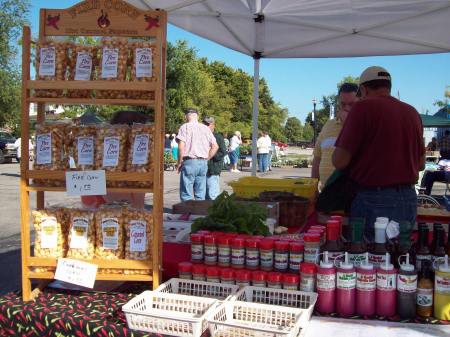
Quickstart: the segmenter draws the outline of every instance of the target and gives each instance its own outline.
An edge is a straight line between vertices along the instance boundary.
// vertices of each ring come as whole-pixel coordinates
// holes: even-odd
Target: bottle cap
[[[398,260],[400,267],[401,270],[406,271],[414,271],[414,265],[410,264],[409,261],[409,253],[407,253],[407,254],[399,256]],[[400,263],[401,258],[402,256],[406,256],[406,262],[404,263]]]
[[[227,236],[222,236],[218,238],[218,244],[221,245],[229,245],[231,241],[231,238]]]
[[[385,230],[387,226],[388,222],[384,223],[386,222],[380,222],[376,221],[374,225],[375,230],[380,229],[381,229]]]
[[[315,274],[317,270],[316,266],[314,263],[310,263],[306,262],[300,264],[300,273],[313,274]]]
[[[448,273],[450,272],[450,268],[448,259],[448,255],[444,255],[446,256],[442,258],[442,257],[439,259],[444,259],[444,264],[439,265],[438,271]],[[436,262],[438,259],[435,260],[435,261]]]
[[[245,247],[245,238],[239,237],[240,236],[233,238],[231,242],[231,245],[234,247]]]
[[[389,221],[390,220],[386,217],[377,217],[376,220],[376,222],[382,223],[387,225]]]
[[[207,235],[205,235],[204,238],[204,243],[207,244],[216,244],[217,242],[217,237],[215,235],[211,234]]]
[[[383,270],[388,271],[394,270],[394,268],[393,264],[390,263],[390,254],[388,253],[386,253],[386,260],[384,264],[382,263],[379,268]]]
[[[260,241],[260,249],[264,249],[266,250],[273,249],[274,245],[274,240],[270,239],[264,239]]]
[[[191,242],[202,243],[204,239],[204,235],[202,235],[204,234],[194,233],[190,235]]]
[[[289,247],[290,245],[290,251],[293,252],[300,252],[304,251],[304,244],[298,241],[291,241]]]
[[[269,272],[267,275],[267,281],[270,282],[281,282],[282,276],[282,274],[277,272]]]
[[[365,261],[364,261],[360,264],[359,268],[365,270],[373,270],[373,264],[369,263],[369,254],[367,251],[365,254]]]
[[[334,241],[338,240],[338,239],[340,235],[340,227],[339,222],[335,221],[328,221],[327,224],[327,240],[331,240]]]
[[[341,261],[339,266],[342,270],[343,269],[349,270],[354,268],[353,264],[349,262],[348,258],[348,254],[349,253],[345,252],[345,257],[344,261]]]
[[[338,221],[341,225],[343,218],[343,217],[339,215],[332,215],[328,221]]]
[[[283,283],[298,284],[299,282],[299,276],[294,274],[284,274],[283,277]]]
[[[267,277],[267,273],[263,271],[254,271],[252,274],[252,280],[255,281],[265,281]]]
[[[316,234],[306,233],[304,236],[304,242],[320,242],[320,235]]]
[[[180,262],[178,265],[178,271],[181,272],[191,272],[193,264],[189,262]]]
[[[230,268],[224,268],[220,270],[220,274],[221,278],[234,278],[234,270]]]
[[[252,273],[250,271],[243,269],[241,270],[236,271],[235,276],[236,274],[236,280],[245,281],[250,281]]]
[[[206,270],[206,275],[209,276],[219,276],[220,272],[220,269],[216,267],[207,267]]]
[[[194,264],[192,267],[192,273],[195,274],[204,274],[205,272],[205,266],[202,264]]]
[[[258,248],[259,246],[260,241],[259,239],[249,238],[251,239],[246,239],[246,247],[249,248]]]
[[[329,268],[333,268],[334,266],[334,264],[333,263],[329,261],[328,256],[328,251],[325,251],[323,254],[324,258],[323,259],[320,263],[320,267],[328,269]]]
[[[274,245],[275,249],[282,250],[288,250],[289,248],[289,243],[290,245],[289,241],[276,241]]]

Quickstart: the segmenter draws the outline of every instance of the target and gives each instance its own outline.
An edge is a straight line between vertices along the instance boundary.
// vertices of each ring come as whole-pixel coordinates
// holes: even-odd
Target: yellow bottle
[[[448,255],[445,255],[444,264],[439,265],[438,269],[435,273],[434,303],[434,315],[437,319],[444,320],[450,320],[450,268],[448,259]],[[436,258],[435,262],[439,260]]]

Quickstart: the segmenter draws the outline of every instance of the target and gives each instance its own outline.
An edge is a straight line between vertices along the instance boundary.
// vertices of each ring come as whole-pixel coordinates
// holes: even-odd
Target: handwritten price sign
[[[95,171],[72,171],[66,172],[66,188],[68,196],[76,196],[99,195],[106,195],[106,185],[105,170],[97,170]]]
[[[58,261],[54,279],[78,285],[83,287],[90,288],[94,287],[98,266],[94,264],[89,263],[72,259],[60,258]]]

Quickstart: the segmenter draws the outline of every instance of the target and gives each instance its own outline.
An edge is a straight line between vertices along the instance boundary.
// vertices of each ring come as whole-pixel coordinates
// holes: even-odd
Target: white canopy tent
[[[253,57],[254,65],[253,144],[256,144],[258,126],[259,58],[308,58],[394,55],[450,52],[450,0],[125,0],[131,4],[142,9],[163,9],[167,11],[170,23],[202,37]],[[256,147],[253,145],[252,162],[256,164]],[[256,175],[256,165],[252,165],[252,174]]]

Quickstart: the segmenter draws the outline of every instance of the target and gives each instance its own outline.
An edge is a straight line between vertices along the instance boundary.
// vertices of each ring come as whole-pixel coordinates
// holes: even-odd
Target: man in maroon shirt
[[[336,142],[336,149],[333,155],[333,163],[336,168],[344,170],[355,183],[357,192],[356,196],[352,203],[351,217],[364,217],[366,221],[365,236],[369,241],[373,241],[374,235],[374,224],[376,217],[386,217],[397,222],[408,221],[412,225],[415,221],[417,210],[417,199],[414,185],[417,181],[419,171],[424,168],[425,156],[425,149],[423,141],[423,129],[419,113],[411,106],[398,100],[390,95],[391,85],[391,75],[382,67],[369,67],[360,75],[360,91],[362,100],[355,103]]]

